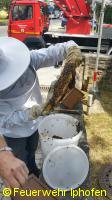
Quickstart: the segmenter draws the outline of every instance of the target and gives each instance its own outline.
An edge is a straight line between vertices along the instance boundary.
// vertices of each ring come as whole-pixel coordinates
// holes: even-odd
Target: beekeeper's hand
[[[6,187],[15,188],[17,188],[21,186],[25,183],[28,178],[28,176],[29,172],[24,162],[18,159],[14,156],[12,152],[8,151],[2,151],[4,152],[0,152],[0,175],[4,180],[6,184]]]
[[[67,65],[71,65],[75,67],[75,68],[79,67],[83,60],[82,54],[79,47],[73,46],[72,46],[68,48],[67,54],[65,60],[66,58],[65,63]]]
[[[32,107],[28,109],[28,116],[29,120],[33,120],[37,119],[40,114],[41,114],[42,108],[40,105],[36,105],[32,106]]]

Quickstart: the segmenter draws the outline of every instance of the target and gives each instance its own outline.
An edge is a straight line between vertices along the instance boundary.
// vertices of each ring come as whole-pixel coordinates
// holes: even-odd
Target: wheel
[[[39,38],[33,37],[29,37],[24,40],[24,42],[26,45],[30,50],[34,49],[38,49],[45,48],[45,42],[43,38],[43,37],[40,36]]]

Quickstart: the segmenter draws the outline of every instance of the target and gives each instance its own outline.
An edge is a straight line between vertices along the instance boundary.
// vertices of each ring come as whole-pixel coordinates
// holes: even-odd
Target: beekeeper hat
[[[9,87],[17,81],[22,75],[26,70],[28,67],[30,63],[30,53],[27,47],[23,43],[18,40],[14,38],[8,37],[0,37],[0,91],[7,89]]]

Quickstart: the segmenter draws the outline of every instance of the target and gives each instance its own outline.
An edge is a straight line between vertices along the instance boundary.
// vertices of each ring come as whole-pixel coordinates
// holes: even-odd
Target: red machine
[[[67,22],[66,27],[64,30],[61,30],[57,29],[57,31],[50,30],[50,31],[45,33],[44,36],[46,43],[50,44],[54,44],[60,42],[65,42],[71,40],[75,41],[80,47],[81,50],[84,51],[88,52],[89,51],[97,51],[98,39],[98,33],[95,32],[94,34],[92,31],[92,24],[91,13],[92,9],[91,8],[92,4],[92,0],[53,0],[56,5],[63,11],[63,14]],[[108,53],[111,48],[112,50],[112,31],[106,30],[105,32],[103,29],[101,48],[101,52],[106,53]]]
[[[44,41],[42,38],[43,33],[48,30],[49,25],[49,21],[47,4],[44,2],[33,0],[12,0],[10,10],[9,17],[8,36],[10,36],[18,39],[22,41],[29,47],[34,49],[35,48],[40,48],[44,47]]]
[[[54,0],[55,4],[63,11],[64,16],[67,20],[66,31],[66,33],[73,34],[90,34],[91,29],[90,16],[90,7],[87,1],[85,0]]]
[[[49,14],[48,10],[47,3],[44,2],[40,0],[12,0],[11,6],[10,9],[9,18],[8,35],[12,37],[14,37],[22,41],[31,49],[38,49],[44,47],[46,41],[46,45],[53,44],[60,42],[65,42],[69,40],[74,40],[80,47],[83,51],[96,51],[97,49],[98,38],[98,34],[91,34],[90,35],[92,26],[90,20],[91,19],[90,14],[90,5],[92,1],[93,0],[53,0],[54,2],[63,12],[64,17],[67,19],[66,32],[61,32],[60,30],[47,32],[47,31],[49,27]],[[112,34],[108,36],[106,31],[106,33],[102,38],[102,44],[101,51],[104,52],[108,52],[109,49],[112,48]],[[43,38],[43,34],[44,36],[44,41]]]

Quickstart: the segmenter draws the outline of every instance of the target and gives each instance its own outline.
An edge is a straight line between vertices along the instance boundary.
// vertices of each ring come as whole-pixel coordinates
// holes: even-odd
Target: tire
[[[29,37],[24,40],[24,45],[25,43],[27,47],[31,50],[32,50],[35,49],[33,50],[38,49],[45,48],[45,44],[46,45],[44,40],[43,37],[40,36],[39,38],[33,37]]]

